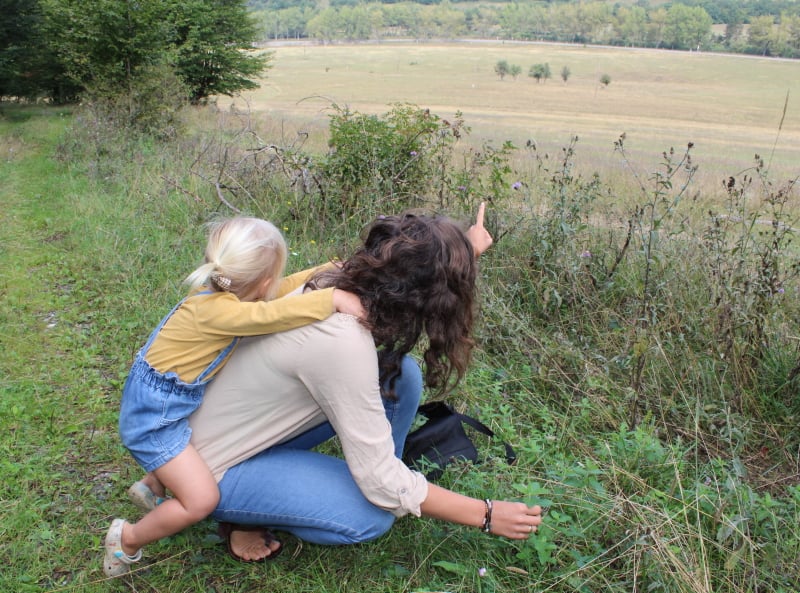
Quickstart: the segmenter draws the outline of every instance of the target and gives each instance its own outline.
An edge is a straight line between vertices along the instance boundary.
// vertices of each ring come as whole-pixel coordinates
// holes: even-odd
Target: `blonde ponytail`
[[[276,290],[285,267],[287,255],[287,248],[283,237],[278,229],[271,223],[262,219],[247,217],[237,217],[210,223],[208,240],[205,252],[205,263],[200,266],[186,278],[185,282],[193,289],[204,285],[214,290],[228,291],[242,298],[268,277],[272,279],[270,287]]]

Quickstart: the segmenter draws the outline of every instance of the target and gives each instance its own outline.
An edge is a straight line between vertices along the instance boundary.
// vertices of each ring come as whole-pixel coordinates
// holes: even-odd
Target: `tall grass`
[[[732,172],[724,202],[698,210],[691,147],[665,152],[649,170],[624,170],[632,190],[622,194],[603,172],[583,175],[581,143],[576,139],[553,156],[509,144],[463,148],[470,121],[447,119],[406,104],[376,116],[332,109],[332,154],[309,150],[302,136],[284,137],[246,112],[205,110],[191,116],[186,132],[163,144],[105,127],[90,113],[21,110],[0,121],[2,136],[11,140],[0,164],[4,264],[0,281],[3,357],[0,361],[0,466],[4,477],[0,491],[0,589],[11,591],[427,591],[645,591],[694,592],[792,591],[800,578],[800,485],[797,320],[796,186],[772,181],[758,161],[745,173]],[[123,491],[140,472],[119,445],[116,428],[120,384],[133,354],[159,317],[183,291],[180,281],[201,255],[203,221],[217,212],[249,212],[276,221],[288,238],[292,271],[351,251],[363,226],[377,215],[418,206],[468,219],[482,200],[489,201],[489,222],[497,244],[481,258],[479,344],[470,374],[450,401],[482,418],[518,451],[518,463],[507,466],[498,443],[480,440],[483,463],[448,467],[441,483],[481,498],[519,498],[548,508],[541,533],[522,543],[432,521],[405,518],[379,542],[343,548],[315,547],[286,537],[289,554],[264,565],[240,565],[227,558],[209,520],[148,549],[146,562],[129,577],[109,583],[100,571],[101,539],[111,517],[133,515]],[[623,137],[610,157],[629,162]]]

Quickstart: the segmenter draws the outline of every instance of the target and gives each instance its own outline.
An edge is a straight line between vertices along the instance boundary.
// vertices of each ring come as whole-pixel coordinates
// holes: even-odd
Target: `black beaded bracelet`
[[[481,528],[484,533],[490,533],[491,529],[491,524],[493,504],[490,499],[485,499],[484,501],[486,509],[483,524]]]

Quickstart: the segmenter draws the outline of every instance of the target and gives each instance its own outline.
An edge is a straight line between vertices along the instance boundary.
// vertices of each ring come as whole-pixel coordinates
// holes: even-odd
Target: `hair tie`
[[[211,281],[215,285],[220,289],[226,292],[230,290],[232,282],[230,278],[222,275],[218,272],[213,272],[210,277]]]

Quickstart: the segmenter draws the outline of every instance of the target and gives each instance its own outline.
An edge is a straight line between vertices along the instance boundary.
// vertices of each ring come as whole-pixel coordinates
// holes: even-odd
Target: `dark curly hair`
[[[394,397],[394,382],[399,375],[402,358],[416,346],[423,332],[428,337],[423,356],[426,385],[443,393],[457,384],[466,372],[474,342],[471,337],[474,315],[476,264],[473,247],[460,226],[449,218],[410,213],[399,216],[378,217],[367,230],[363,245],[338,270],[321,274],[315,284],[331,286],[354,293],[359,296],[367,312],[365,323],[373,335],[378,352],[381,383],[385,397]]]

